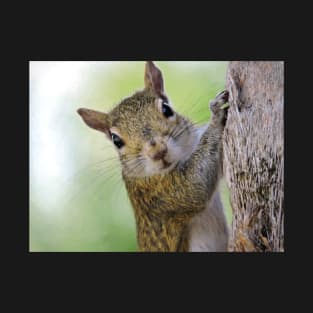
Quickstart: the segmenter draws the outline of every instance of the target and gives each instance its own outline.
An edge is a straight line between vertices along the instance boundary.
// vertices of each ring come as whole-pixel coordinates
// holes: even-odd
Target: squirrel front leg
[[[228,100],[229,93],[225,90],[217,95],[215,99],[210,102],[210,108],[212,113],[212,117],[208,127],[203,134],[198,146],[184,166],[185,177],[189,180],[188,184],[189,188],[195,189],[190,193],[192,194],[196,191],[197,196],[198,194],[199,205],[210,199],[215,191],[221,174],[222,166],[222,137],[227,115],[227,109],[221,108]],[[199,206],[199,210],[201,210],[201,206]]]

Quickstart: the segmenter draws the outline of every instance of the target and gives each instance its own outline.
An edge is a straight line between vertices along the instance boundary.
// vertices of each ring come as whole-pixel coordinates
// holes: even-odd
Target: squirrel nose
[[[168,150],[166,146],[163,149],[158,151],[153,157],[153,159],[157,161],[158,160],[159,160],[163,159],[166,154]]]

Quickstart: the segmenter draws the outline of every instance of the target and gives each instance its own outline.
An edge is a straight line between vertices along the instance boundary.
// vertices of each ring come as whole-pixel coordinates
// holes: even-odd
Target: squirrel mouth
[[[169,167],[172,163],[170,163],[166,161],[163,159],[162,158],[163,168],[161,169],[165,169]]]

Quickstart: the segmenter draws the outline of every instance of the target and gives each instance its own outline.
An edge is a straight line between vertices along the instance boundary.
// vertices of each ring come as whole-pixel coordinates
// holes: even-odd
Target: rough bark
[[[283,134],[284,78],[284,62],[258,62],[230,62],[228,67],[226,83],[226,88],[230,93],[228,116],[223,139],[224,158],[223,164],[226,181],[230,191],[233,214],[232,229],[229,247],[229,251],[256,251],[260,252],[275,251],[284,251],[284,194],[283,190],[284,176],[284,138]]]

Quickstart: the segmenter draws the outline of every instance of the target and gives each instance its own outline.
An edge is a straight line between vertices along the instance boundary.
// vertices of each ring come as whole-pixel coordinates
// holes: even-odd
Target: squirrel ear
[[[77,110],[77,112],[88,126],[96,130],[103,132],[110,138],[110,136],[108,114],[103,113],[101,112],[83,108],[81,108]]]
[[[147,61],[145,65],[145,74],[144,76],[145,88],[149,88],[153,90],[157,95],[164,95],[164,86],[162,74],[161,72],[155,65],[152,61]]]

